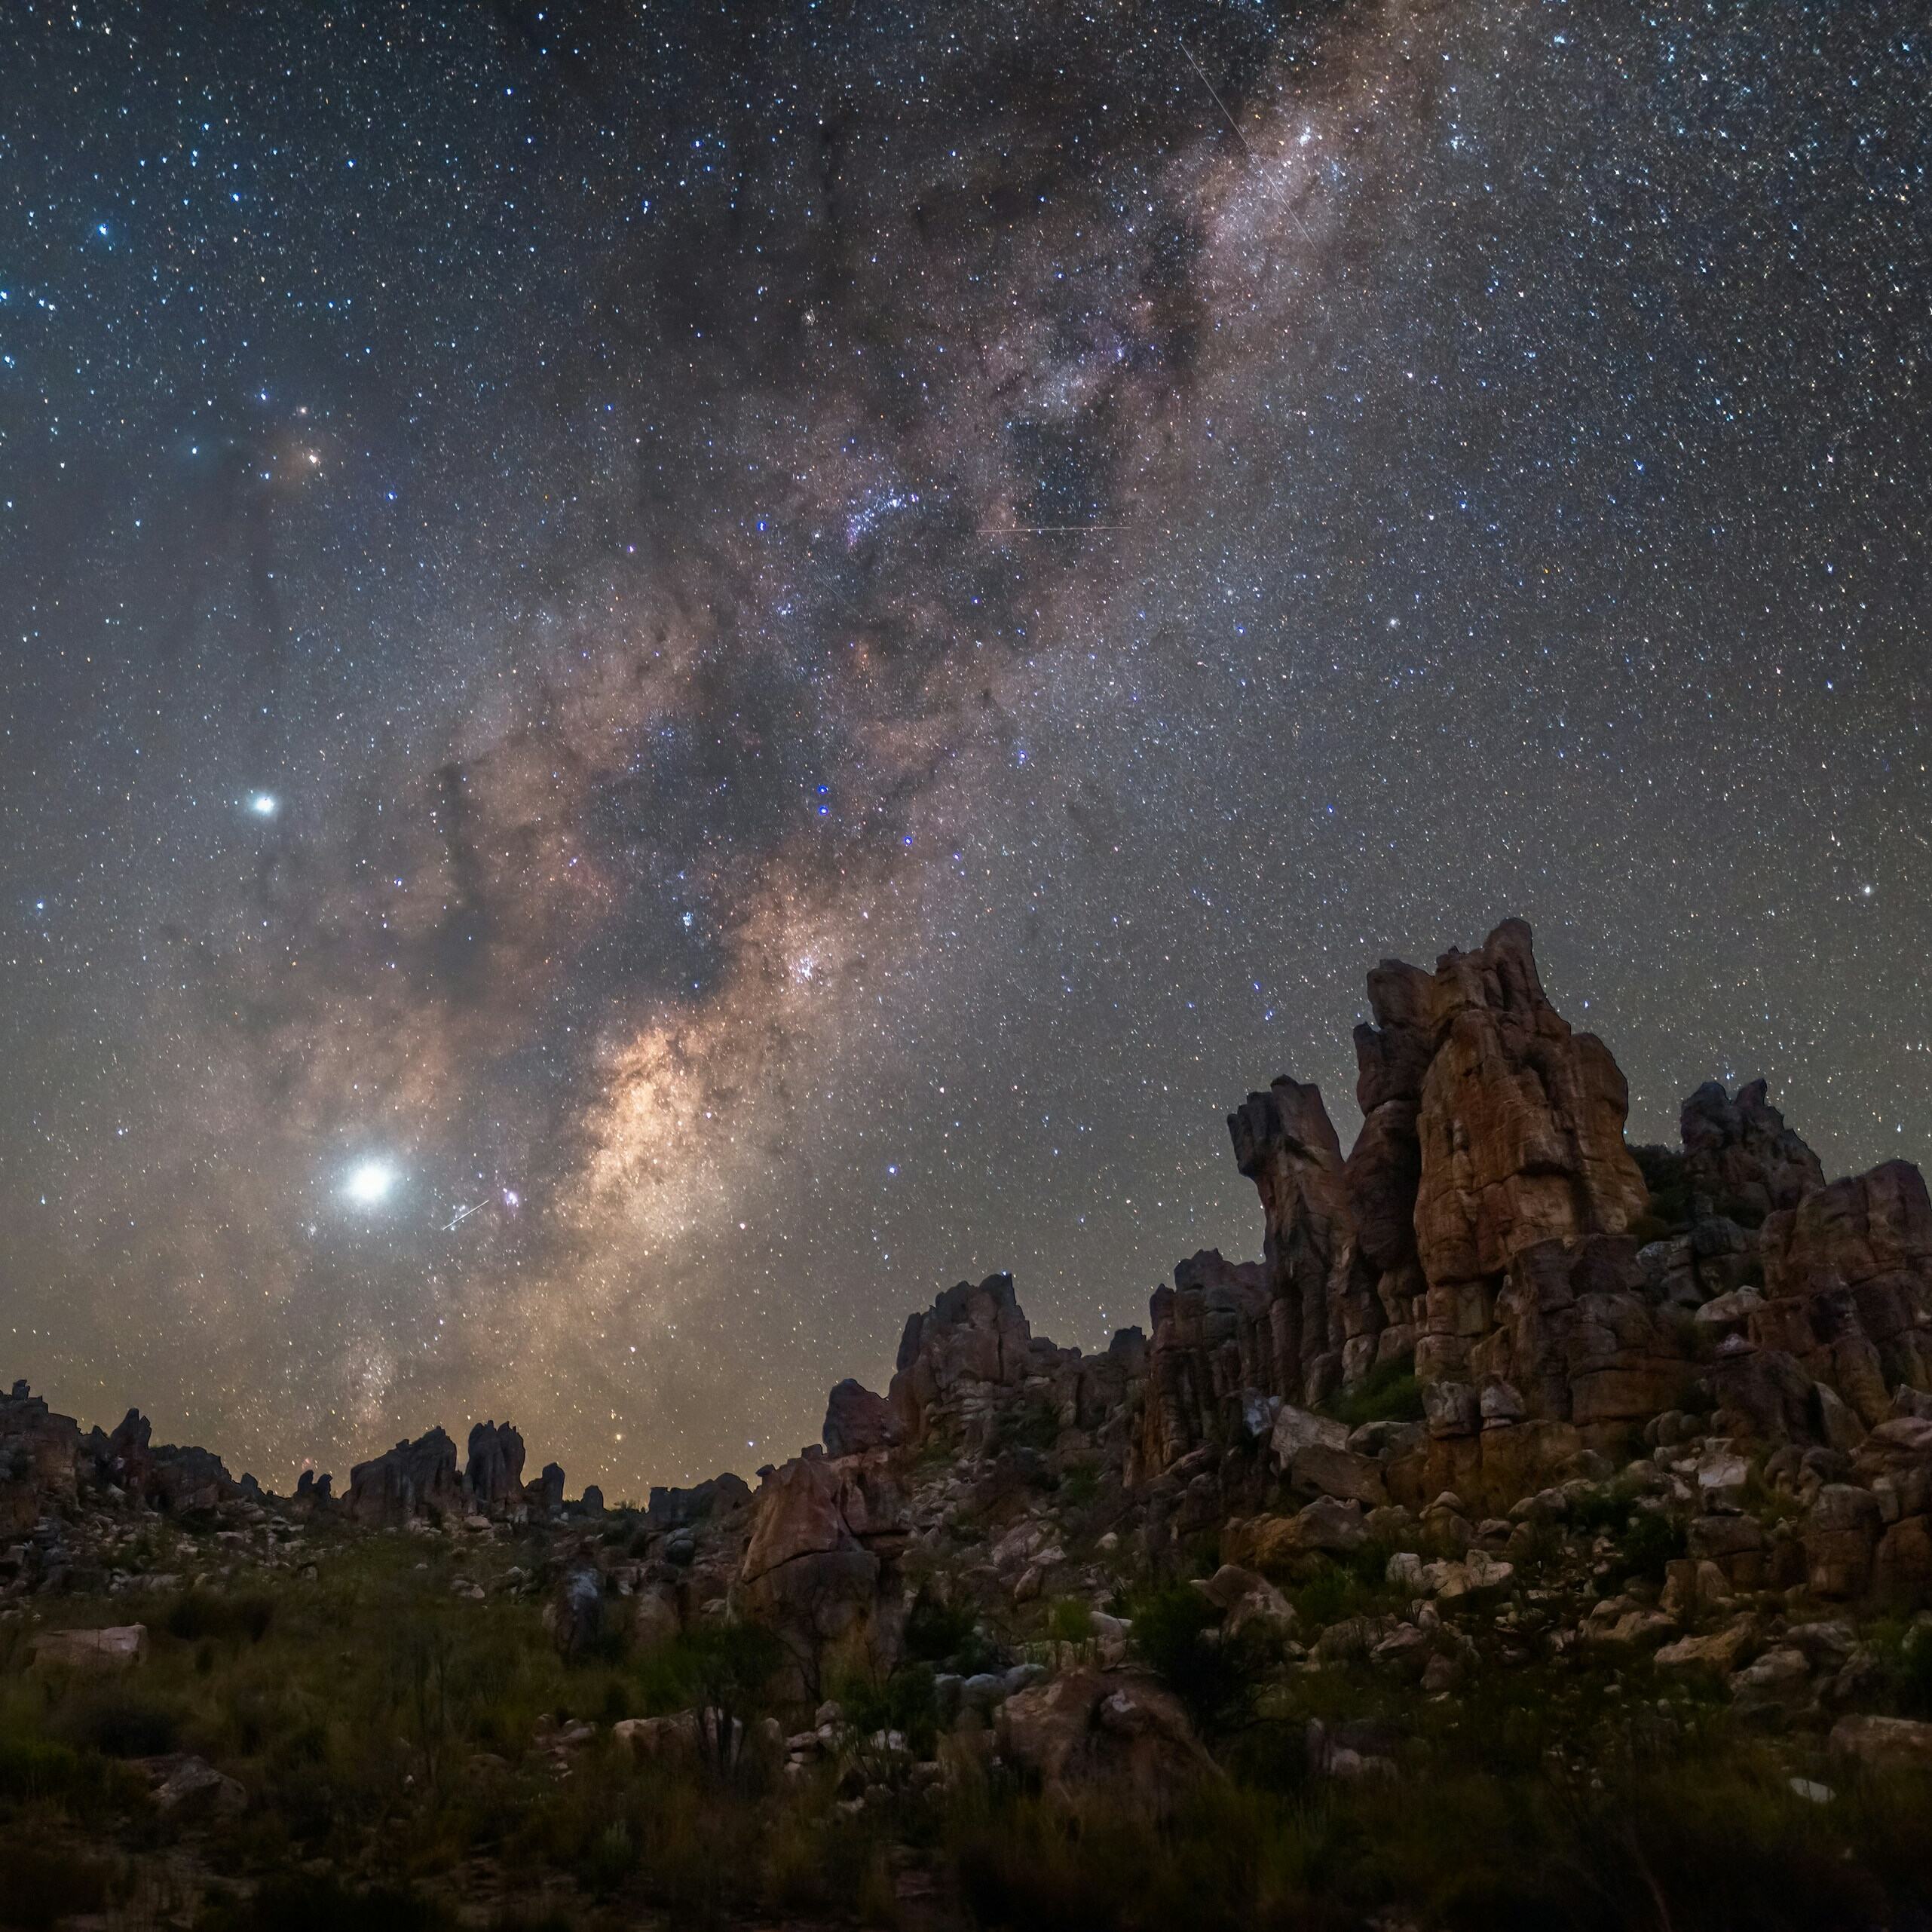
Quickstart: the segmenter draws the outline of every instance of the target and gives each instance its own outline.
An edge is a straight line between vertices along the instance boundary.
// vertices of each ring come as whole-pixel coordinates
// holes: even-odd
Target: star
[[[369,1158],[357,1162],[349,1171],[343,1190],[349,1199],[360,1206],[372,1207],[381,1205],[388,1197],[400,1177],[396,1169],[388,1161],[378,1158]]]

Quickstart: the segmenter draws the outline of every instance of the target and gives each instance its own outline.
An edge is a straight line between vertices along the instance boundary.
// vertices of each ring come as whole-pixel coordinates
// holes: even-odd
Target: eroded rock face
[[[1648,1204],[1648,1190],[1623,1139],[1628,1089],[1609,1051],[1593,1035],[1575,1033],[1548,1002],[1537,973],[1527,925],[1506,920],[1477,951],[1445,954],[1438,966],[1431,1005],[1437,1046],[1424,1081],[1417,1123],[1421,1161],[1414,1217],[1418,1256],[1426,1280],[1426,1317],[1417,1362],[1424,1373],[1450,1374],[1465,1365],[1470,1351],[1495,1325],[1495,1303],[1518,1256],[1550,1242],[1573,1247],[1590,1235],[1620,1234]]]
[[[1032,1348],[1030,1329],[1015,1300],[1012,1276],[1000,1273],[975,1284],[962,1282],[938,1297],[930,1309],[908,1318],[886,1401],[902,1441],[915,1444],[925,1439],[929,1419],[937,1409],[948,1408],[967,1425],[990,1407],[991,1392],[1018,1385],[1027,1375]]]
[[[1095,1787],[1113,1787],[1141,1809],[1159,1817],[1169,1813],[1200,1780],[1220,1774],[1193,1733],[1182,1707],[1172,1695],[1145,1677],[1076,1669],[1008,1698],[1000,1709],[999,1732],[1003,1755],[1039,1777],[1048,1802],[1072,1809]]]
[[[885,1400],[853,1378],[847,1378],[834,1385],[830,1393],[822,1434],[827,1455],[836,1458],[886,1447],[899,1440],[899,1425]]]
[[[522,1504],[525,1447],[519,1432],[507,1422],[498,1425],[492,1420],[473,1425],[470,1433],[464,1480],[474,1506],[486,1513],[501,1513]]]
[[[26,1381],[18,1381],[0,1401],[0,1532],[13,1533],[29,1529],[51,1508],[71,1507],[75,1498],[81,1436],[75,1419],[53,1413],[44,1399],[32,1395]]]
[[[898,1526],[897,1496],[889,1474],[880,1463],[861,1459],[837,1460],[810,1452],[769,1472],[754,1499],[750,1532],[733,1596],[739,1612],[775,1631],[791,1654],[801,1691],[816,1694],[828,1670],[840,1662],[870,1664],[889,1648],[880,1591],[882,1556],[868,1542],[890,1536]]]
[[[1278,1378],[1277,1350],[1269,1314],[1273,1306],[1263,1264],[1229,1264],[1217,1250],[1207,1250],[1176,1266],[1174,1286],[1157,1290],[1150,1308],[1153,1343],[1147,1355],[1145,1398],[1138,1447],[1140,1465],[1155,1472],[1166,1468],[1212,1437],[1243,1389],[1273,1387]]]
[[[439,1425],[414,1441],[400,1441],[391,1451],[352,1468],[344,1507],[352,1520],[369,1526],[399,1526],[431,1511],[452,1516],[461,1514],[464,1502],[462,1485],[458,1473],[455,1444]]]
[[[1750,1320],[1751,1338],[1759,1348],[1787,1352],[1816,1379],[1832,1386],[1869,1428],[1887,1419],[1894,1389],[1932,1385],[1932,1209],[1921,1174],[1906,1162],[1895,1161],[1819,1188],[1765,1220],[1761,1237],[1766,1300]]]
[[[1734,1100],[1718,1082],[1706,1082],[1684,1101],[1679,1116],[1687,1180],[1715,1214],[1756,1226],[1774,1210],[1791,1208],[1826,1183],[1817,1156],[1768,1102],[1766,1082],[1760,1079],[1741,1087]]]
[[[1150,1383],[1141,1434],[1144,1467],[1162,1469],[1209,1439],[1231,1439],[1247,1392],[1312,1404],[1385,1364],[1411,1360],[1422,1380],[1510,1391],[1490,1407],[1490,1420],[1572,1420],[1607,1438],[1675,1400],[1689,1376],[1691,1349],[1664,1303],[1676,1280],[1658,1265],[1640,1267],[1623,1231],[1648,1205],[1648,1190],[1622,1139],[1627,1091],[1612,1058],[1594,1036],[1575,1033],[1550,1005],[1537,973],[1528,926],[1511,920],[1474,951],[1445,954],[1434,972],[1385,961],[1368,979],[1372,1021],[1355,1030],[1362,1130],[1346,1161],[1318,1090],[1284,1078],[1229,1116],[1235,1159],[1263,1200],[1266,1237],[1260,1278],[1214,1254],[1196,1257],[1154,1300]],[[1680,1303],[1694,1304],[1703,1282],[1686,1258]]]

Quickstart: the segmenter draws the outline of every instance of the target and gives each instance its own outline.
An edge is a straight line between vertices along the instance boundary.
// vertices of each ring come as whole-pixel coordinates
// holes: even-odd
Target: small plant
[[[0,1843],[0,1924],[35,1932],[78,1914],[100,1912],[108,1898],[107,1875],[97,1863],[43,1845],[15,1841]]]
[[[1017,1403],[1000,1414],[994,1434],[994,1444],[998,1449],[1024,1448],[1043,1452],[1052,1448],[1060,1434],[1061,1422],[1058,1406],[1051,1401],[1039,1398]]]
[[[1632,1147],[1629,1150],[1644,1180],[1650,1196],[1648,1218],[1656,1224],[1658,1232],[1640,1235],[1633,1226],[1630,1232],[1638,1240],[1664,1239],[1687,1226],[1692,1213],[1691,1186],[1684,1154],[1655,1143]]]
[[[721,1760],[728,1759],[734,1722],[748,1725],[765,1701],[767,1688],[784,1660],[783,1648],[773,1633],[755,1624],[733,1621],[700,1624],[660,1646],[644,1660],[639,1672],[643,1703],[649,1714],[665,1715],[692,1708],[717,1713],[718,1721],[708,1729]],[[720,1762],[719,1770],[729,1769],[728,1762]]]
[[[904,1635],[905,1653],[910,1661],[941,1666],[966,1676],[992,1667],[998,1654],[979,1628],[976,1613],[970,1604],[948,1605],[922,1588],[908,1614]]]
[[[860,1674],[843,1679],[831,1687],[848,1723],[863,1738],[880,1732],[900,1731],[922,1756],[935,1744],[939,1718],[932,1668],[924,1664],[901,1667],[882,1677]]]
[[[1686,1545],[1684,1528],[1662,1511],[1640,1509],[1633,1511],[1618,1540],[1619,1557],[1629,1572],[1656,1582],[1663,1580],[1667,1563],[1684,1555]]]
[[[274,1618],[274,1599],[262,1591],[224,1597],[207,1591],[191,1589],[178,1599],[167,1613],[163,1625],[170,1636],[191,1643],[209,1640],[259,1643],[265,1637]]]
[[[1337,1392],[1321,1406],[1325,1412],[1352,1429],[1373,1421],[1420,1422],[1424,1416],[1420,1389],[1411,1358],[1400,1358],[1377,1365],[1358,1383]]]
[[[1059,1493],[1061,1501],[1070,1508],[1083,1508],[1092,1504],[1098,1493],[1100,1484],[1099,1471],[1092,1464],[1079,1463],[1064,1470],[1061,1478]]]
[[[1094,1652],[1095,1632],[1091,1606],[1081,1599],[1068,1597],[1055,1600],[1049,1607],[1044,1633],[1049,1644],[1072,1646],[1082,1658],[1091,1658]]]
[[[1260,1643],[1227,1635],[1217,1627],[1220,1612],[1201,1592],[1184,1584],[1156,1590],[1141,1597],[1133,1606],[1132,1640],[1146,1664],[1185,1706],[1198,1728],[1209,1735],[1237,1728],[1251,1716],[1266,1656]]]

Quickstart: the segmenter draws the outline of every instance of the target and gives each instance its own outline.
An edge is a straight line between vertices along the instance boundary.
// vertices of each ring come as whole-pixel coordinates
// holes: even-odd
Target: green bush
[[[1684,1527],[1661,1510],[1633,1509],[1618,1540],[1619,1557],[1629,1572],[1661,1583],[1668,1562],[1683,1557],[1687,1546]]]
[[[1661,1239],[1682,1229],[1689,1222],[1692,1205],[1690,1183],[1683,1153],[1659,1144],[1652,1144],[1633,1147],[1629,1150],[1643,1177],[1649,1194],[1649,1215],[1661,1232],[1639,1237],[1640,1240]]]
[[[1145,1664],[1183,1704],[1197,1728],[1208,1735],[1235,1728],[1251,1716],[1266,1658],[1263,1644],[1248,1633],[1235,1638],[1217,1628],[1221,1613],[1201,1592],[1185,1584],[1150,1591],[1132,1603],[1131,1642]]]
[[[1012,1405],[1000,1413],[995,1428],[994,1444],[997,1448],[1028,1448],[1041,1451],[1051,1450],[1059,1438],[1061,1423],[1058,1407],[1051,1401],[1043,1398],[1025,1400]]]
[[[1100,1474],[1095,1465],[1079,1462],[1066,1469],[1061,1475],[1058,1494],[1062,1502],[1070,1508],[1083,1508],[1090,1505],[1099,1495]]]
[[[82,1700],[60,1713],[60,1729],[69,1742],[110,1757],[123,1759],[161,1756],[177,1749],[180,1729],[179,1713],[173,1707],[118,1689],[100,1697]]]
[[[904,1633],[905,1653],[911,1661],[949,1665],[969,1651],[976,1652],[981,1646],[975,1610],[967,1603],[950,1605],[942,1603],[926,1588],[920,1588],[908,1613]]]
[[[1424,1416],[1420,1389],[1410,1358],[1402,1358],[1376,1365],[1361,1382],[1337,1392],[1321,1406],[1325,1413],[1351,1428],[1376,1421],[1420,1422]]]
[[[882,1677],[862,1675],[842,1679],[829,1687],[847,1721],[863,1738],[880,1731],[897,1731],[905,1734],[911,1747],[920,1756],[929,1756],[936,1741],[939,1720],[932,1669],[927,1664],[904,1665]]]
[[[1095,1628],[1092,1607],[1082,1599],[1068,1597],[1056,1600],[1049,1606],[1044,1630],[1045,1637],[1051,1643],[1070,1644],[1082,1647],[1090,1646],[1094,1640]]]
[[[167,1611],[162,1625],[170,1635],[188,1643],[213,1640],[259,1643],[265,1637],[274,1619],[275,1600],[265,1591],[253,1591],[229,1596],[192,1589],[183,1594]]]
[[[75,1856],[71,1851],[10,1839],[0,1843],[0,1924],[35,1932],[76,1915],[100,1912],[108,1901],[106,1871],[96,1860]]]

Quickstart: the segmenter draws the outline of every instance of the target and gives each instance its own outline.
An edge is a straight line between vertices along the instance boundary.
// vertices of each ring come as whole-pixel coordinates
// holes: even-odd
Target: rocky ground
[[[1427,972],[1389,963],[1370,978],[1373,1024],[1357,1031],[1363,1131],[1345,1158],[1317,1091],[1284,1078],[1230,1116],[1235,1155],[1262,1198],[1261,1261],[1194,1256],[1153,1298],[1150,1324],[1092,1356],[1033,1337],[1006,1276],[953,1288],[908,1323],[889,1389],[834,1389],[822,1444],[784,1465],[611,1511],[550,1468],[528,1483],[516,1431],[479,1424],[463,1464],[442,1431],[277,1499],[201,1450],[155,1447],[139,1416],[87,1435],[17,1386],[0,1425],[0,1919],[193,1925],[834,1922],[914,1925],[1921,1925],[1932,1912],[1932,1206],[1907,1163],[1831,1183],[1758,1085],[1692,1094],[1678,1149],[1626,1147],[1624,1085],[1608,1051],[1549,1007],[1521,924]]]

